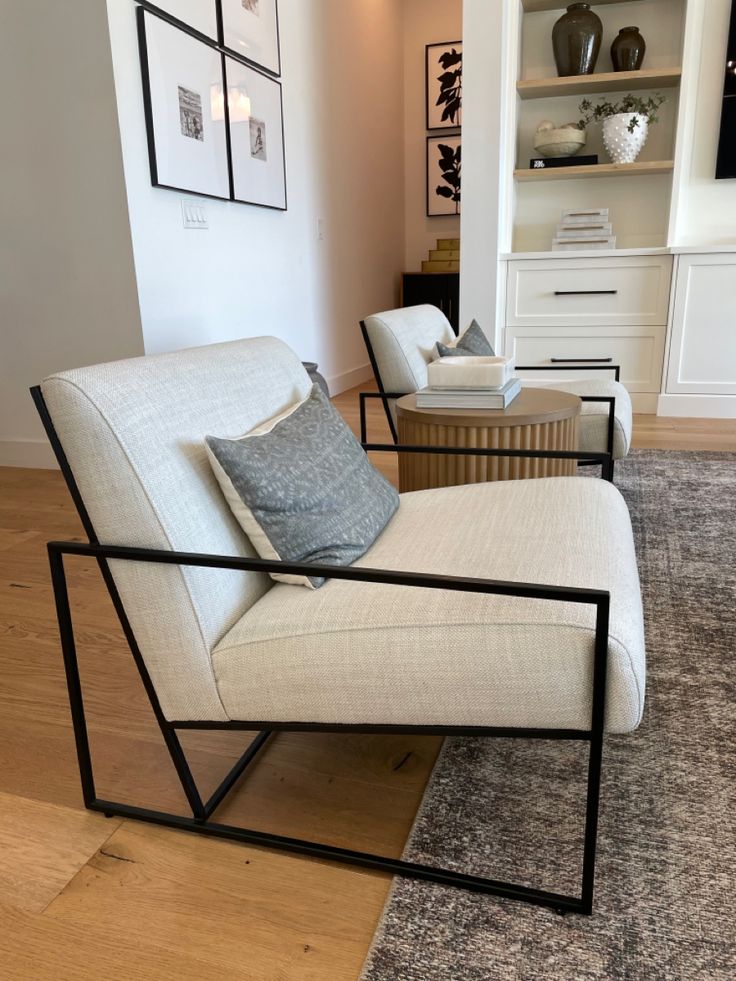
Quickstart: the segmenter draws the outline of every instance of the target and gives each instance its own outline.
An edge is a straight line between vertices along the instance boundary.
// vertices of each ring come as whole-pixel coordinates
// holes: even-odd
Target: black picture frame
[[[191,30],[184,30],[170,18],[160,16],[146,5],[140,4],[136,12],[144,108],[151,180],[152,186],[218,200],[233,201],[227,98],[224,101],[224,114],[221,138],[220,153],[224,153],[224,172],[219,175],[221,181],[225,176],[227,183],[222,183],[221,194],[209,189],[202,184],[187,181],[181,182],[166,178],[167,169],[162,160],[160,149],[161,135],[156,133],[156,95],[151,74],[149,36],[148,27],[156,25],[156,29],[163,25],[185,38],[193,45],[201,44],[203,48],[211,52],[212,58],[219,60],[220,71],[219,82],[224,93],[224,57],[217,46]],[[200,97],[201,115],[205,117],[208,100]],[[213,138],[219,142],[219,134],[213,134]]]
[[[457,132],[434,136],[428,136],[426,142],[426,217],[459,217],[461,204],[461,178],[462,134]],[[443,145],[449,147],[453,152],[452,166],[449,166],[450,158],[448,154],[443,154],[449,163],[447,167],[441,167],[440,159],[443,155],[440,149]],[[452,193],[452,197],[437,193],[438,187],[443,187]],[[453,197],[457,193],[457,200]]]
[[[220,33],[220,21],[219,0],[199,0],[203,6],[207,5],[211,10],[211,33],[202,29],[203,25],[200,23],[196,24],[173,13],[170,8],[176,5],[170,0],[137,0],[137,4],[150,12],[193,35],[211,44],[218,44]]]
[[[231,188],[231,198],[234,202],[284,212],[288,210],[288,200],[282,84],[277,78],[223,52],[223,71],[229,106],[227,117]],[[268,159],[254,161],[253,124],[259,120],[251,115],[248,121],[248,133],[243,137],[238,128],[244,128],[245,121],[238,119],[237,105],[233,105],[233,94],[236,72],[240,73],[240,77],[250,77],[251,85],[249,92],[251,98],[258,99],[260,93],[266,107],[270,106],[269,119],[265,121],[266,133],[266,152],[270,154],[275,141],[276,153]],[[267,182],[256,179],[250,183],[250,194],[240,189],[247,181],[241,161],[245,158],[246,166],[259,167],[270,164],[277,187],[266,190],[263,185]],[[262,106],[256,105],[258,116],[262,115]],[[277,135],[276,142],[270,134],[275,131]],[[278,117],[274,127],[274,113]]]
[[[243,5],[244,0],[217,0],[219,35],[218,40],[220,45],[228,56],[233,56],[237,59],[275,78],[280,78],[282,73],[280,33],[279,6],[278,0],[251,0],[255,3],[273,4],[272,31],[269,40],[271,46],[270,51],[259,56],[253,51],[249,51],[242,40],[237,47],[232,43],[233,39],[230,28],[229,14],[231,6]]]
[[[462,72],[463,40],[441,42],[425,45],[425,115],[426,129],[431,132],[460,129],[462,125]],[[443,85],[441,78],[446,74],[452,74],[455,78],[446,80],[448,84]]]

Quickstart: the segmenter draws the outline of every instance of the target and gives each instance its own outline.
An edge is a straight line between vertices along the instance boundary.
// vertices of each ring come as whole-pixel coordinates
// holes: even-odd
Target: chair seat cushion
[[[551,388],[580,396],[615,397],[615,413],[613,455],[614,460],[624,459],[629,451],[631,443],[633,416],[631,398],[624,384],[608,379],[587,378],[573,381],[564,381],[524,379],[524,387],[542,387]],[[582,407],[580,430],[580,450],[586,452],[605,452],[607,448],[609,407],[608,403],[584,403]]]
[[[221,640],[211,655],[221,700],[231,719],[252,722],[281,721],[401,725],[441,725],[588,728],[590,723],[595,608],[576,604],[330,580],[318,593],[278,584],[262,597]],[[584,476],[470,485],[405,494],[391,523],[356,566],[604,589],[612,592],[606,722],[609,731],[624,732],[636,728],[642,715],[645,681],[645,658],[639,582],[628,510],[615,486]]]

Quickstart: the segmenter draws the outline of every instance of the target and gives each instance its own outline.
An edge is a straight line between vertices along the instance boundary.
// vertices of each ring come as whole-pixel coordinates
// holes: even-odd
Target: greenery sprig
[[[629,133],[633,133],[640,124],[640,117],[652,125],[658,121],[658,112],[660,108],[666,101],[666,97],[659,93],[646,99],[635,96],[629,93],[617,102],[611,102],[607,100],[600,100],[594,105],[588,98],[581,101],[578,108],[583,117],[577,125],[583,131],[590,123],[598,122],[618,114],[624,114],[635,113],[628,126]]]

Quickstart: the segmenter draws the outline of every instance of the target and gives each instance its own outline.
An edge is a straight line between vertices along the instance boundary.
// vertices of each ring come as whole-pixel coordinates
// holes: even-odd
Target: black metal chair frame
[[[376,449],[367,440],[366,399],[381,398],[392,439],[398,447],[399,437],[390,408],[389,403],[410,394],[406,392],[394,393],[386,391],[365,322],[360,321],[361,331],[378,388],[378,393],[360,393],[360,423],[361,439],[365,448]],[[516,365],[516,371],[613,371],[615,381],[620,381],[621,366],[611,363],[611,359],[603,359],[606,363],[594,363],[593,359],[576,359],[548,365]],[[603,473],[604,478],[613,483],[614,470],[615,396],[578,396],[585,403],[607,403],[609,407],[607,428],[606,453],[609,458],[608,466]],[[578,462],[581,467],[595,465],[600,462],[594,454],[589,454]],[[433,453],[440,453],[442,448],[426,447],[424,452]],[[407,451],[407,447],[399,447],[403,451]]]
[[[286,562],[100,544],[39,387],[30,390],[89,541],[84,542],[51,542],[47,545],[84,805],[90,810],[200,834],[385,872],[521,901],[566,912],[590,915],[593,907],[596,849],[603,746],[610,607],[610,593],[600,590],[360,568]],[[261,573],[278,572],[406,587],[509,596],[588,605],[595,608],[591,722],[588,729],[538,729],[433,725],[326,724],[308,721],[171,721],[164,714],[109,567],[110,559]],[[213,814],[244,774],[274,731],[408,734],[579,741],[589,743],[581,889],[579,896],[570,896],[465,873],[212,821]],[[84,556],[96,559],[192,814],[184,816],[103,799],[97,796],[64,560],[68,556]],[[188,730],[234,730],[258,733],[207,801],[200,794],[177,733]],[[582,454],[501,451],[478,451],[480,455],[580,458]],[[426,452],[427,447],[376,446],[384,452]]]

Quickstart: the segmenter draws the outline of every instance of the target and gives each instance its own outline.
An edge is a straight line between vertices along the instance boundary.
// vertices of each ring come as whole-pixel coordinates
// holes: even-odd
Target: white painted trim
[[[50,445],[46,440],[0,440],[0,466],[9,467],[41,469],[58,469],[58,465]]]
[[[368,381],[373,380],[373,372],[370,363],[347,371],[334,376],[326,377],[331,396],[338,395],[363,383]]]
[[[736,395],[666,395],[659,396],[657,412],[658,416],[684,418],[725,419],[736,419]]]
[[[635,414],[652,415],[656,415],[657,413],[659,395],[655,393],[630,393],[633,411]]]

